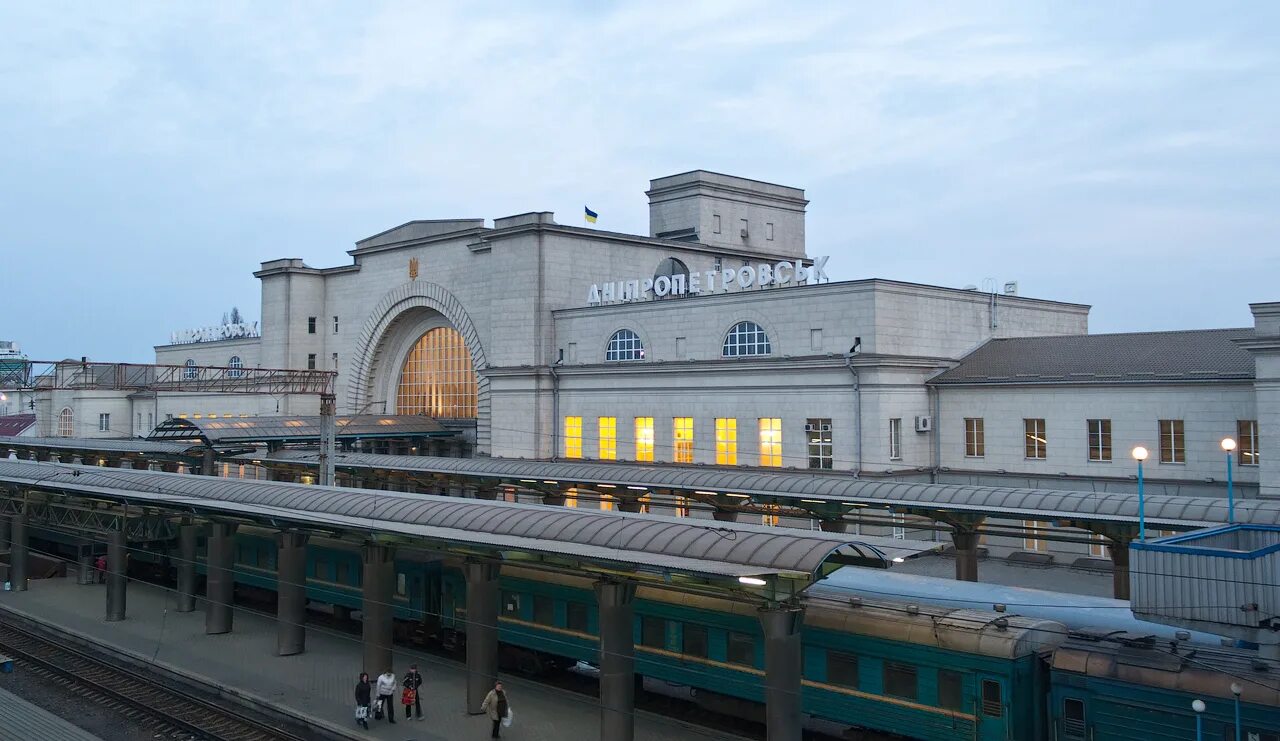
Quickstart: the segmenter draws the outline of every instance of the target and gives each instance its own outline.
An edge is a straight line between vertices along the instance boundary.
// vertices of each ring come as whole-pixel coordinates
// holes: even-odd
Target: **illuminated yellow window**
[[[611,499],[606,497],[601,499],[600,504],[600,510],[605,511],[613,511],[615,508],[615,502]]]
[[[599,458],[603,460],[616,460],[616,417],[599,417],[598,422]]]
[[[760,457],[759,462],[761,466],[777,467],[782,465],[782,435],[780,418],[759,418],[759,443]]]
[[[777,514],[764,514],[762,517],[762,524],[769,526],[778,526],[780,523],[780,516]],[[775,512],[780,511],[780,506],[774,505],[769,508]]]
[[[716,428],[716,464],[721,465],[737,465],[737,418],[716,418],[715,422]]]
[[[635,460],[650,462],[654,460],[654,417],[635,417],[635,439],[636,451]]]
[[[694,463],[693,417],[678,417],[673,419],[674,463]]]
[[[687,497],[676,495],[676,517],[688,517],[690,513],[689,500]]]
[[[582,417],[578,416],[568,416],[564,418],[564,454],[566,458],[576,459],[582,457]]]
[[[574,508],[578,507],[578,491],[576,487],[572,487],[567,490],[564,502],[564,506]]]

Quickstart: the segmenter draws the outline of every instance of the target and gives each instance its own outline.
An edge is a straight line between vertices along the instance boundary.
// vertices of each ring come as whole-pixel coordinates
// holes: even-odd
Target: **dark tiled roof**
[[[930,383],[937,385],[1042,383],[1092,383],[1096,384],[1244,380],[1255,378],[1254,361],[1250,353],[1237,345],[1234,340],[1253,338],[1253,328],[1016,338],[991,340],[963,359],[958,366],[935,377]]]
[[[15,415],[0,416],[0,436],[17,436],[36,423],[36,414],[17,414]]]

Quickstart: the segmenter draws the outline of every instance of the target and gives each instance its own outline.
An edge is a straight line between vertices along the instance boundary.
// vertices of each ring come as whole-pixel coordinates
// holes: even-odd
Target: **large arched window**
[[[72,437],[74,434],[74,414],[72,408],[66,407],[59,412],[58,421],[58,428],[57,435],[61,437]]]
[[[751,321],[743,321],[734,325],[729,331],[724,341],[722,352],[722,357],[760,356],[771,354],[771,347],[769,339],[763,328]]]
[[[185,369],[183,373],[186,380],[192,380],[197,378],[198,372],[196,369],[196,362],[192,359],[187,359],[185,363]]]
[[[243,374],[243,366],[242,359],[238,356],[232,356],[228,362],[228,367],[229,369],[228,376],[232,378],[240,378]]]
[[[644,349],[642,341],[638,334],[629,329],[620,329],[611,336],[606,351],[606,361],[621,361],[642,360],[644,356]]]
[[[396,408],[398,414],[420,414],[440,418],[476,418],[477,381],[469,352],[462,335],[450,327],[439,327],[428,331],[416,342],[406,358],[398,383]]]

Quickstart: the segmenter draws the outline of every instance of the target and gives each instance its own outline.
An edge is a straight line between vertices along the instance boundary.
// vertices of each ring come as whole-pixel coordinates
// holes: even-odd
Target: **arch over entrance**
[[[451,327],[461,336],[470,355],[472,368],[476,373],[475,415],[477,422],[476,450],[488,454],[490,446],[490,402],[489,381],[483,374],[487,361],[477,331],[457,298],[440,285],[426,281],[412,281],[396,288],[382,298],[366,320],[357,340],[347,392],[348,413],[369,412],[370,402],[387,401],[387,409],[393,409],[398,380],[406,359],[416,342],[434,327]],[[375,383],[382,395],[374,395]]]

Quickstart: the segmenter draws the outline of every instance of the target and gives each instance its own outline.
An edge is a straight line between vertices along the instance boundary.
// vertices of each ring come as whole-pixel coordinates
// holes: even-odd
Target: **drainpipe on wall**
[[[855,477],[860,477],[862,461],[862,439],[861,392],[859,372],[852,365],[853,352],[845,356],[847,367],[853,376],[854,384],[855,408],[855,448],[856,452],[855,471]]]
[[[549,366],[549,371],[553,381],[553,409],[552,432],[552,449],[550,458],[557,461],[559,454],[559,436],[561,428],[559,406],[559,382],[557,368],[563,362],[564,350],[560,348],[558,358],[555,364]]]
[[[936,483],[940,469],[940,392],[938,388],[930,386],[928,390],[931,400],[933,419],[933,428],[930,432],[931,458],[930,483]]]

